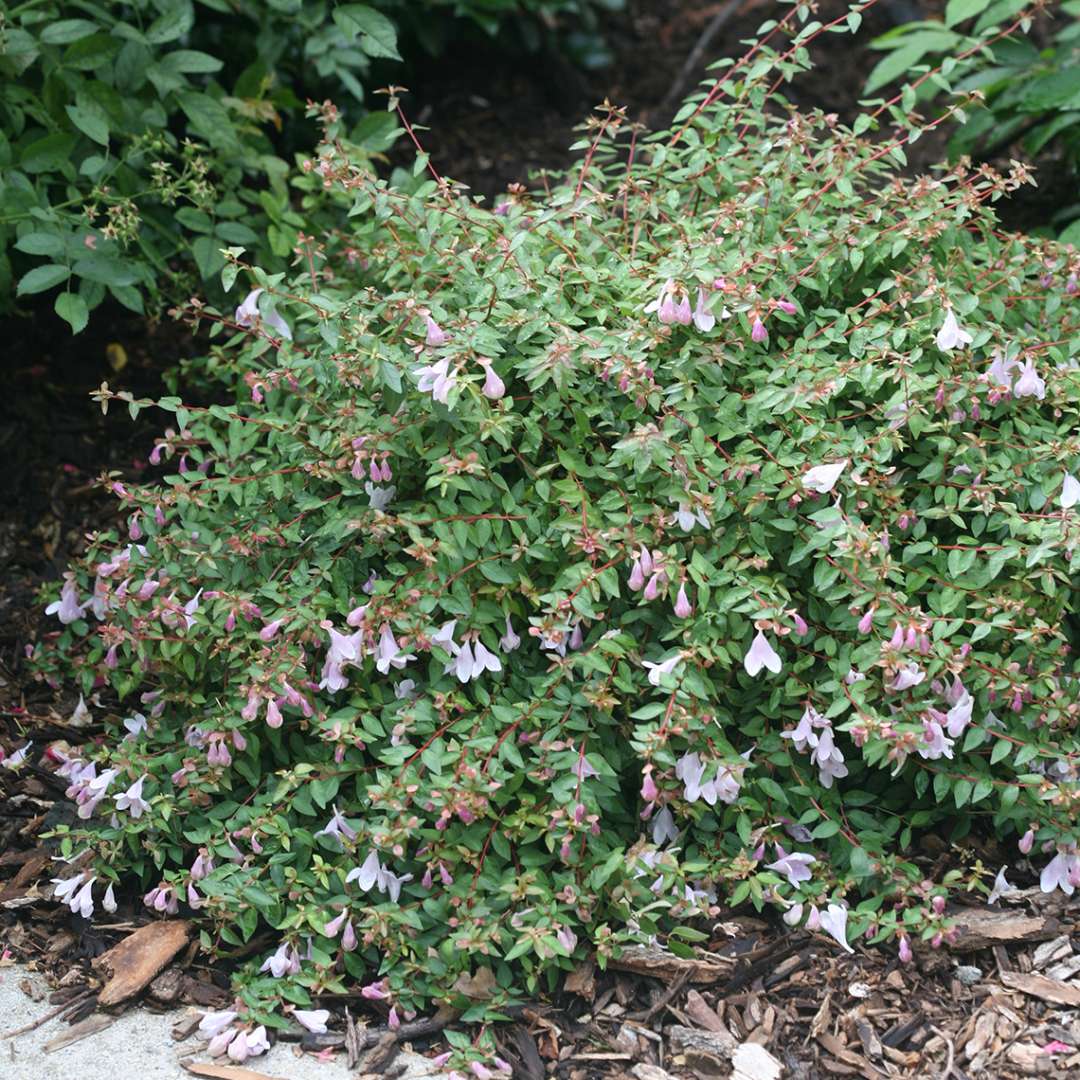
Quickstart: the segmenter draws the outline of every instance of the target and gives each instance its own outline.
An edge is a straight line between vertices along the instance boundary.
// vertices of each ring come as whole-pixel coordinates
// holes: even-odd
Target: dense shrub
[[[693,919],[721,902],[769,907],[838,939],[942,943],[949,892],[988,890],[981,871],[957,867],[932,880],[915,842],[927,830],[958,840],[978,828],[1041,850],[1047,888],[1078,880],[1074,552],[1079,536],[1076,251],[998,231],[989,203],[1025,178],[959,169],[910,180],[897,171],[914,131],[896,102],[846,128],[829,115],[797,113],[773,90],[804,67],[818,23],[799,31],[794,9],[662,134],[646,136],[607,106],[590,122],[579,163],[549,195],[518,194],[489,211],[452,189],[421,156],[415,186],[393,189],[339,152],[332,126],[312,168],[351,198],[354,229],[286,280],[232,254],[223,278],[237,308],[188,307],[186,317],[215,338],[212,367],[229,388],[226,402],[206,408],[161,400],[169,425],[149,453],[162,479],[139,487],[114,480],[127,531],[98,534],[49,609],[64,625],[32,654],[45,677],[116,691],[124,705],[102,743],[60,758],[82,821],[64,837],[64,896],[89,913],[111,883],[138,881],[157,911],[196,910],[207,951],[227,954],[264,927],[279,936],[237,979],[252,1020],[274,1024],[279,996],[299,1005],[357,982],[392,1018],[442,999],[483,1012],[547,986],[588,949],[600,955],[660,933],[680,952],[703,938]],[[153,405],[103,387],[95,397],[137,413]]]
[[[955,130],[950,141],[951,154],[990,157],[1017,143],[1031,156],[1052,148],[1074,178],[1080,175],[1080,0],[1066,0],[1057,6],[1031,0],[949,0],[943,22],[914,20],[880,37],[873,44],[887,53],[868,78],[867,91],[872,93],[896,80],[909,80],[911,71],[923,71],[934,65],[935,74],[923,84],[920,96],[925,99],[953,91],[961,93],[979,92],[985,99]],[[1067,226],[1060,239],[1080,243],[1080,223],[1068,224],[1080,215],[1080,201],[1074,200],[1059,208],[1056,218],[1058,227]],[[1031,28],[1031,15],[1044,9],[1052,15],[1049,46],[1040,50],[1026,34]]]

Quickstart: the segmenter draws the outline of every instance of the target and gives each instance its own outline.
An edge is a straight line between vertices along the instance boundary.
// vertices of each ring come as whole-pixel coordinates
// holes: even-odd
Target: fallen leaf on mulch
[[[454,990],[473,1000],[485,1000],[490,998],[497,986],[497,982],[492,970],[487,967],[480,967],[474,976],[463,972],[456,981],[453,987]]]
[[[151,923],[140,928],[93,961],[94,968],[112,974],[99,996],[99,1005],[109,1007],[127,1001],[143,990],[187,943],[191,930],[190,923],[182,919]]]
[[[211,1080],[281,1080],[276,1077],[239,1066],[207,1064],[182,1061],[181,1063],[186,1070],[196,1076],[207,1078]]]
[[[1080,986],[1055,980],[1041,975],[1004,971],[999,975],[1003,985],[1042,1000],[1068,1006],[1080,1006]]]
[[[590,1000],[594,997],[596,986],[595,974],[596,966],[594,957],[590,956],[579,964],[573,970],[566,978],[564,986],[566,991]]]

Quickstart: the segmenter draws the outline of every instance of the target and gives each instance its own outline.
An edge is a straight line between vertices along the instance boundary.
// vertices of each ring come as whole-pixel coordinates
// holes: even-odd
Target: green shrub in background
[[[97,535],[48,608],[55,630],[32,653],[42,677],[120,696],[99,745],[47,749],[79,807],[77,828],[62,830],[58,895],[86,916],[133,884],[152,910],[196,917],[207,952],[226,956],[269,928],[275,939],[236,976],[243,1007],[206,1020],[217,1052],[245,1056],[297,1008],[355,988],[392,1022],[444,1001],[477,1018],[550,987],[576,959],[661,935],[686,955],[723,904],[753,904],[836,940],[894,941],[902,959],[948,940],[947,896],[988,891],[991,867],[932,869],[919,854],[919,834],[992,832],[1034,859],[1046,890],[1080,885],[1076,552],[1080,537],[1077,251],[1000,231],[989,204],[1025,180],[962,169],[905,179],[905,148],[924,128],[898,105],[866,111],[850,130],[818,111],[802,115],[771,93],[806,67],[815,37],[859,26],[860,7],[824,28],[798,5],[677,116],[675,130],[645,137],[612,108],[593,117],[577,165],[552,192],[482,209],[419,161],[416,181],[393,188],[342,153],[333,124],[312,170],[350,200],[352,226],[285,278],[232,251],[223,282],[236,297],[228,308],[190,307],[188,317],[212,333],[222,402],[207,408],[98,390],[101,405],[164,410],[168,427],[148,450],[160,482],[113,485],[126,527]]]
[[[869,75],[866,92],[874,93],[898,80],[904,81],[934,65],[941,65],[941,73],[927,78],[916,96],[925,103],[948,87],[959,93],[977,91],[986,99],[983,107],[973,107],[951,138],[950,153],[988,158],[1018,142],[1031,157],[1055,145],[1080,190],[1080,0],[1066,0],[1059,4],[1025,0],[949,0],[943,21],[911,21],[873,41],[874,47],[888,52]],[[1063,239],[1080,245],[1080,223],[1068,224],[1080,216],[1080,196],[1062,206],[1054,218]],[[1053,19],[1050,44],[1041,50],[1023,33],[1030,29],[1030,14],[1044,9]]]
[[[302,110],[298,74],[308,63],[324,79],[362,99],[361,76],[372,58],[396,58],[394,24],[371,8],[355,4],[335,8],[286,1],[232,6],[219,1],[197,7],[189,0],[137,0],[93,4],[27,0],[5,12],[0,39],[0,292],[9,298],[14,274],[19,298],[57,289],[56,309],[78,332],[107,293],[139,313],[146,300],[174,299],[205,288],[224,266],[220,248],[243,244],[271,266],[284,267],[298,241],[303,218],[294,213],[286,180],[290,167],[276,149],[283,118]],[[393,138],[394,118],[378,112],[356,132],[360,152],[382,149]]]
[[[295,130],[306,100],[332,98],[350,122],[343,134],[358,162],[387,148],[397,134],[395,118],[384,111],[363,114],[364,82],[374,61],[399,61],[396,19],[401,18],[434,50],[446,40],[452,18],[466,18],[492,32],[508,17],[523,28],[560,19],[587,26],[590,3],[567,0],[386,4],[391,16],[365,4],[302,0],[105,0],[99,3],[59,0],[25,0],[0,14],[0,304],[54,290],[56,311],[78,332],[107,293],[133,311],[209,290],[224,265],[221,248],[242,245],[268,269],[285,269],[302,240],[302,226],[322,234],[340,220],[315,177],[287,183],[295,146],[310,145],[311,131],[303,128],[299,144]]]

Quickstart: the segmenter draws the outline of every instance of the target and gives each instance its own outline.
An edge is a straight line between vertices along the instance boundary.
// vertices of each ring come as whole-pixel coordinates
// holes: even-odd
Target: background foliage
[[[56,290],[56,310],[78,332],[107,293],[132,310],[210,290],[223,266],[221,247],[243,244],[270,270],[287,267],[305,227],[319,233],[340,219],[316,196],[319,184],[288,185],[296,150],[309,145],[315,128],[303,123],[304,102],[332,96],[349,123],[344,132],[358,161],[386,150],[398,133],[394,118],[381,109],[365,114],[365,85],[376,62],[396,69],[399,27],[436,52],[453,39],[458,18],[494,33],[508,19],[521,46],[540,47],[545,35],[534,28],[569,20],[587,38],[594,9],[586,0],[441,4],[336,4],[320,0],[200,0],[104,0],[100,3],[25,0],[0,15],[0,294],[4,301]]]
[[[869,76],[866,92],[872,93],[889,84],[944,61],[943,72],[956,92],[977,91],[985,97],[984,105],[973,108],[965,123],[956,128],[949,143],[952,154],[991,159],[1017,143],[1032,157],[1050,149],[1058,152],[1052,168],[1066,168],[1076,187],[1080,185],[1080,1],[1071,0],[1056,4],[1033,3],[1029,0],[949,0],[943,21],[910,21],[874,41],[874,46],[888,52]],[[1080,224],[1069,224],[1080,215],[1080,201],[1073,199],[1060,208],[1054,219],[1066,241],[1080,244]],[[1026,34],[1031,22],[1022,16],[1043,10],[1049,15],[1049,43],[1041,49]],[[944,88],[943,79],[934,78],[923,84],[922,99],[938,96]],[[1018,30],[998,40],[1001,29],[1018,21]]]

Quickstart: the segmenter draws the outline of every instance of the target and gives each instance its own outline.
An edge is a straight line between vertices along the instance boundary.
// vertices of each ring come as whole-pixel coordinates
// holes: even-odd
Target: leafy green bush
[[[192,0],[104,0],[100,3],[28,0],[0,14],[0,292],[6,301],[58,289],[55,309],[78,332],[107,294],[138,313],[149,296],[155,305],[211,289],[224,264],[221,248],[241,244],[269,270],[282,270],[306,248],[301,231],[323,233],[342,219],[320,198],[321,185],[301,180],[297,194],[286,183],[304,100],[333,97],[351,123],[345,132],[357,161],[386,149],[397,135],[396,119],[382,110],[365,115],[360,108],[371,62],[399,60],[396,22],[370,5],[322,0],[204,0],[197,9]],[[579,22],[594,9],[584,0],[501,1],[457,4],[452,11],[492,30],[510,14],[522,21],[524,12]],[[402,5],[378,1],[435,49],[443,42],[450,10],[436,3]],[[302,128],[303,147],[310,144],[311,133]]]
[[[314,169],[352,200],[352,235],[327,237],[320,261],[270,275],[235,250],[222,277],[236,308],[188,307],[187,317],[212,335],[223,404],[158,401],[170,424],[149,453],[159,482],[113,485],[128,531],[98,534],[48,610],[61,624],[32,654],[44,678],[112,689],[124,703],[102,743],[71,754],[53,745],[83,820],[62,834],[61,896],[87,915],[134,879],[155,911],[195,910],[206,951],[224,956],[269,926],[279,941],[237,976],[247,1023],[281,1026],[281,999],[309,1014],[313,998],[355,986],[393,1022],[440,1000],[479,1016],[547,987],[588,949],[603,962],[624,944],[661,934],[681,954],[705,936],[694,920],[723,902],[769,908],[851,947],[857,939],[937,946],[948,938],[947,895],[988,889],[976,867],[929,879],[916,840],[929,830],[959,840],[977,828],[1045,850],[1044,888],[1077,884],[1076,504],[1080,501],[1075,249],[1000,232],[988,204],[1025,178],[954,169],[933,179],[903,177],[904,148],[919,131],[897,106],[864,115],[850,131],[828,116],[765,107],[770,90],[806,67],[808,43],[845,23],[798,25],[795,8],[746,56],[683,108],[674,131],[646,137],[607,108],[592,120],[579,163],[553,191],[484,209],[431,173],[394,189],[342,154],[331,125]],[[206,1020],[215,1050],[242,1057],[264,1040],[232,1012]],[[102,387],[100,406],[155,407]]]
[[[291,166],[280,157],[270,134],[282,128],[282,117],[300,108],[301,68],[362,98],[361,76],[371,57],[396,58],[393,23],[371,8],[354,4],[334,8],[292,0],[234,5],[218,0],[197,10],[191,0],[134,0],[91,4],[54,1],[20,3],[1,16],[0,81],[0,292],[10,298],[13,272],[20,297],[60,288],[55,309],[78,332],[107,293],[135,312],[144,310],[144,297],[175,299],[207,285],[225,265],[219,249],[235,243],[253,249],[266,266],[284,269],[299,242],[302,219],[292,207],[286,179]],[[394,136],[393,117],[375,114],[354,136],[358,151],[383,149]]]
[[[1067,0],[1049,10],[1056,18],[1051,44],[1042,49],[1016,30],[1029,31],[1031,13],[1047,6],[1032,0],[949,0],[943,22],[918,21],[905,24],[873,41],[874,47],[888,51],[869,76],[866,90],[870,94],[897,80],[909,79],[909,73],[929,70],[931,64],[940,65],[940,71],[924,83],[921,93],[923,101],[944,92],[977,93],[985,98],[985,107],[974,108],[952,137],[949,148],[953,154],[988,157],[1018,142],[1033,157],[1052,145],[1060,148],[1061,157],[1074,176],[1080,176],[1080,0]],[[1074,201],[1060,208],[1055,220],[1062,226],[1080,216],[1080,201]],[[1067,242],[1080,243],[1080,223],[1074,223],[1060,237]]]

